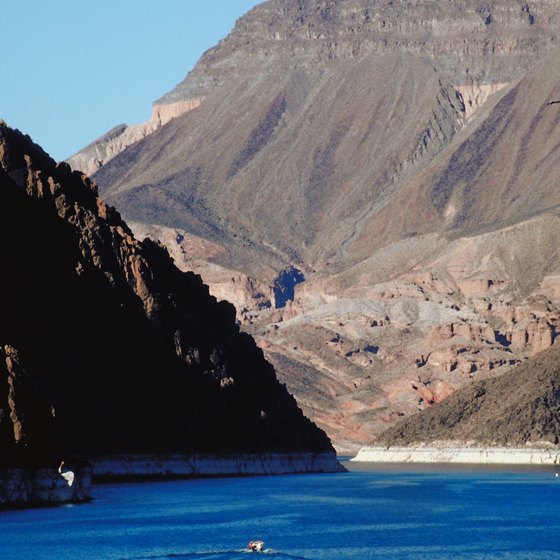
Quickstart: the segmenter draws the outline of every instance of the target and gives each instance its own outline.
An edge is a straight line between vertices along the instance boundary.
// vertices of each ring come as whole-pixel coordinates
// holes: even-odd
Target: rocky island
[[[26,136],[0,122],[0,257],[3,269],[0,298],[0,504],[89,500],[91,493],[91,477],[248,474],[335,471],[342,469],[326,434],[305,417],[251,337],[239,330],[233,305],[210,296],[208,288],[195,273],[178,271],[164,247],[148,239],[139,242],[118,213],[98,196],[96,186],[87,176],[64,163],[58,164]]]

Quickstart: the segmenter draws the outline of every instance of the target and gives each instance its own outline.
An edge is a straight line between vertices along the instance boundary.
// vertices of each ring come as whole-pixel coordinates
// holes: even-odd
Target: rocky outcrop
[[[558,445],[560,430],[560,393],[559,350],[556,346],[523,364],[518,365],[499,377],[476,383],[457,392],[439,404],[413,417],[401,421],[377,437],[379,444],[395,446],[412,446],[440,441],[470,442],[470,446],[506,446],[519,447],[528,446],[549,448]]]
[[[164,105],[154,104],[151,117],[147,122],[135,125],[120,124],[75,154],[65,160],[73,169],[81,171],[88,175],[92,175],[103,165],[129,146],[151,134],[173,119],[198,107],[202,99],[187,99]]]
[[[0,260],[6,273],[0,293],[0,413],[0,468],[56,468],[62,459],[70,461],[115,453],[210,452],[235,453],[331,453],[333,469],[338,467],[327,436],[305,418],[250,336],[239,331],[232,304],[215,300],[197,275],[178,271],[164,248],[151,240],[137,241],[118,213],[97,196],[96,186],[83,173],[73,172],[67,164],[57,164],[25,136],[0,123]]]
[[[494,93],[496,93],[508,86],[508,83],[491,83],[487,84],[471,84],[454,86],[456,90],[461,97],[465,108],[465,116],[468,122],[473,118],[476,113]]]
[[[224,248],[203,238],[190,234],[184,230],[151,224],[143,224],[134,222],[129,225],[138,239],[150,238],[160,241],[168,250],[176,266],[181,270],[186,271],[195,270],[209,286],[211,294],[219,300],[226,300],[235,306],[237,313],[237,320],[244,324],[249,325],[262,314],[263,310],[270,310],[273,305],[274,296],[272,287],[264,281],[259,281],[254,277],[239,271],[224,267],[216,263],[224,254]],[[271,278],[275,272],[271,269],[267,277]]]

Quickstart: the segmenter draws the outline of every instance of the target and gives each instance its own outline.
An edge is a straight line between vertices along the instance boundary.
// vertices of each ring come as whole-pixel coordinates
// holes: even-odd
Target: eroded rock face
[[[412,418],[401,421],[381,435],[379,440],[386,445],[413,445],[420,442],[454,441],[456,446],[479,444],[494,446],[502,445],[511,446],[547,447],[558,444],[558,438],[560,417],[559,410],[559,347],[554,347],[498,378],[479,382],[456,393],[442,403]]]
[[[264,2],[240,20],[230,36],[206,53],[188,77],[160,103],[203,98],[197,110],[186,113],[123,152],[95,175],[110,201],[136,220],[165,226],[209,249],[207,260],[199,250],[196,270],[208,277],[211,289],[239,305],[238,321],[252,333],[308,414],[329,431],[340,449],[351,451],[398,419],[429,407],[442,396],[479,378],[493,376],[555,343],[560,305],[558,297],[559,228],[555,210],[560,202],[557,185],[560,138],[557,107],[546,103],[558,97],[557,43],[560,7],[558,0],[521,4],[507,0],[490,3],[385,2],[356,0],[273,1]],[[293,265],[306,276],[285,308],[273,309],[274,278]],[[179,259],[189,259],[189,247],[169,236],[165,242]]]
[[[451,2],[443,6],[427,1],[411,3],[404,1],[392,2],[357,0],[316,0],[304,2],[272,0],[260,4],[239,20],[228,38],[206,53],[188,77],[160,101],[169,101],[206,95],[226,82],[230,74],[252,74],[260,66],[281,66],[280,58],[287,55],[300,66],[315,67],[336,59],[346,60],[403,51],[426,57],[455,84],[467,88],[462,92],[470,108],[479,103],[485,91],[511,81],[513,76],[526,67],[529,60],[554,46],[559,24],[556,3],[543,0],[532,2],[526,8],[519,3],[503,0],[490,4],[472,0],[465,2]],[[490,54],[499,56],[500,64],[495,63]]]
[[[496,232],[453,242],[443,241],[434,261],[434,239],[421,249],[417,240],[410,246],[402,244],[398,259],[395,252],[373,254],[374,267],[394,266],[386,272],[393,280],[382,281],[377,272],[364,262],[358,269],[330,277],[309,273],[306,281],[295,287],[295,301],[285,308],[262,307],[247,289],[240,298],[234,272],[221,269],[220,278],[213,277],[212,265],[202,259],[204,252],[218,256],[219,250],[200,249],[198,261],[189,261],[204,275],[208,274],[210,290],[243,303],[243,313],[238,315],[243,328],[254,333],[260,346],[307,413],[329,433],[341,452],[351,452],[399,419],[437,404],[458,389],[477,380],[500,375],[506,368],[520,363],[554,344],[560,315],[560,299],[555,288],[555,276],[546,276],[542,282],[536,279],[528,293],[519,294],[516,280],[525,273],[525,265],[534,249],[533,238],[547,238],[552,256],[560,238],[560,227],[557,218],[546,217],[541,223],[522,223],[506,235]],[[184,239],[177,243],[177,231],[159,229],[160,238],[178,251]],[[408,253],[416,269],[399,275],[397,270],[410,268],[401,262]],[[185,246],[182,258],[198,252],[190,242]],[[270,293],[275,278],[270,275],[268,287],[260,288]],[[510,260],[508,251],[516,255],[516,261]]]
[[[264,310],[269,310],[273,307],[274,297],[273,289],[266,280],[259,280],[245,273],[219,265],[216,261],[224,255],[225,249],[221,246],[177,228],[168,228],[164,226],[136,223],[130,224],[137,239],[151,238],[160,242],[166,247],[176,266],[184,272],[196,270],[199,275],[205,279],[205,283],[211,286],[211,294],[219,300],[226,300],[235,306],[237,314],[237,320],[242,324],[249,324],[260,316]],[[274,272],[271,268],[269,273],[264,276],[272,282]]]
[[[6,273],[0,294],[0,466],[58,465],[61,458],[84,457],[115,453],[202,452],[331,451],[329,439],[303,415],[249,335],[238,331],[233,305],[212,298],[198,275],[178,271],[164,248],[151,240],[138,241],[117,212],[98,198],[96,186],[83,173],[73,172],[67,164],[56,164],[26,136],[0,124],[0,260]]]
[[[463,104],[466,118],[470,120],[491,95],[508,85],[533,59],[554,46],[559,26],[555,5],[543,0],[532,2],[530,8],[505,0],[488,5],[475,0],[448,4],[445,9],[426,1],[416,3],[345,0],[332,4],[324,0],[302,3],[273,0],[260,4],[239,20],[231,34],[217,46],[207,52],[188,76],[171,91],[155,102],[150,120],[144,124],[118,127],[68,159],[72,167],[91,175],[127,147],[150,134],[171,120],[199,106],[206,97],[232,79],[253,80],[264,70],[281,73],[287,56],[292,63],[308,70],[315,70],[334,60],[347,60],[404,52],[429,58],[445,79],[453,84]],[[493,55],[501,59],[498,65],[493,60]]]
[[[81,171],[88,175],[92,175],[101,167],[129,146],[151,134],[173,119],[198,107],[202,99],[185,99],[174,103],[164,104],[154,104],[151,117],[146,123],[131,125],[122,124],[114,128],[66,160],[73,169]]]

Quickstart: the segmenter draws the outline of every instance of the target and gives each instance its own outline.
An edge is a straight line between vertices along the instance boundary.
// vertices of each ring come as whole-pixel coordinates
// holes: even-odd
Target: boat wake
[[[303,560],[313,560],[309,558],[271,549],[267,549],[260,552],[256,552],[246,549],[239,549],[235,550],[214,550],[190,552],[177,552],[165,554],[160,554],[141,556],[127,557],[119,560],[142,560],[165,559],[203,560],[207,559],[212,560],[216,560],[221,558],[225,560],[235,560],[239,559],[248,560],[247,555],[255,556],[257,560],[260,555],[265,555],[268,557],[274,557],[280,559]]]

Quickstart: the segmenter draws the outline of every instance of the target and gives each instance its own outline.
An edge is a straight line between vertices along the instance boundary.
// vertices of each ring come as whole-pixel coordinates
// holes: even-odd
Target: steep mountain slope
[[[405,56],[387,56],[346,66],[327,67],[319,76],[309,76],[295,69],[282,80],[270,75],[253,84],[247,93],[247,83],[236,83],[207,98],[200,108],[176,119],[167,126],[119,156],[97,173],[96,178],[103,190],[110,183],[106,196],[135,220],[177,226],[214,241],[236,246],[235,235],[259,244],[259,250],[276,253],[286,264],[293,261],[309,263],[335,255],[352,233],[365,209],[372,205],[382,205],[392,188],[393,179],[402,167],[411,163],[423,152],[434,154],[453,136],[462,117],[461,104],[452,89],[442,85],[430,63]],[[241,270],[252,271],[252,258],[247,258]],[[413,112],[417,117],[403,124],[402,115]]]
[[[305,418],[250,336],[240,332],[235,323],[235,308],[210,296],[198,275],[179,272],[163,248],[152,241],[137,242],[119,214],[98,198],[95,185],[84,175],[63,164],[58,165],[22,134],[0,123],[0,256],[4,271],[0,296],[0,463],[1,467],[57,465],[61,458],[96,460],[100,456],[173,453],[326,453],[326,468],[337,468],[328,437]]]
[[[307,0],[303,2],[275,0],[261,3],[237,22],[233,33],[205,54],[188,77],[173,90],[154,103],[152,118],[145,125],[121,126],[111,138],[103,137],[68,160],[73,167],[93,172],[127,146],[155,130],[173,118],[198,106],[213,91],[220,88],[230,78],[254,82],[264,73],[279,75],[284,73],[287,66],[295,65],[308,71],[334,60],[348,60],[382,54],[407,52],[429,58],[434,66],[450,81],[460,88],[469,114],[477,108],[488,96],[528,68],[532,61],[555,43],[559,24],[556,4],[542,0],[528,3],[505,0],[489,2],[472,1],[447,3],[444,7],[428,1],[415,2],[368,0]]]
[[[379,442],[389,445],[408,445],[419,442],[430,442],[445,440],[493,445],[559,444],[560,431],[560,353],[558,348],[553,348],[523,364],[516,367],[499,378],[476,383],[459,391],[440,404],[394,426],[379,436]]]
[[[458,233],[473,233],[512,225],[546,212],[555,212],[559,201],[557,187],[559,124],[560,114],[555,105],[546,104],[560,95],[560,51],[555,50],[535,65],[520,82],[507,89],[499,100],[483,110],[464,132],[436,163],[405,187],[362,233],[364,245],[373,236],[387,233],[388,227],[394,237],[415,233],[414,228],[431,227],[439,223],[444,229]],[[415,219],[410,207],[422,212],[435,211],[436,215],[433,220]]]
[[[252,333],[307,412],[330,433],[339,449],[351,451],[397,419],[434,404],[477,377],[490,376],[551,346],[556,339],[560,306],[558,243],[559,111],[547,101],[560,98],[558,37],[560,5],[557,0],[525,3],[508,0],[489,2],[382,2],[378,0],[271,1],[263,3],[239,20],[231,35],[205,54],[187,78],[157,104],[196,101],[197,108],[176,118],[103,165],[94,177],[109,200],[137,223],[137,232],[148,232],[164,240],[180,267],[194,266],[209,281],[212,291],[236,303],[244,328]],[[281,286],[285,280],[297,268],[298,285]],[[279,290],[294,297],[276,299]]]
[[[316,409],[322,399],[297,396],[339,445],[349,445],[366,431],[373,435],[398,418],[443,400],[456,388],[548,348],[557,338],[560,309],[558,282],[560,269],[558,200],[560,113],[545,101],[557,98],[560,86],[560,69],[555,58],[546,58],[500,100],[483,110],[433,165],[411,181],[356,237],[354,251],[371,256],[335,275],[318,272],[300,287],[290,319],[260,333],[267,342],[269,355],[286,356],[307,364],[314,362],[323,375],[314,377],[316,387],[332,393],[329,411],[336,409],[339,416]],[[438,208],[433,199],[448,186],[448,201]],[[378,248],[371,240],[385,234],[392,242]],[[312,348],[313,359],[302,348]],[[293,367],[289,376],[299,374]]]

